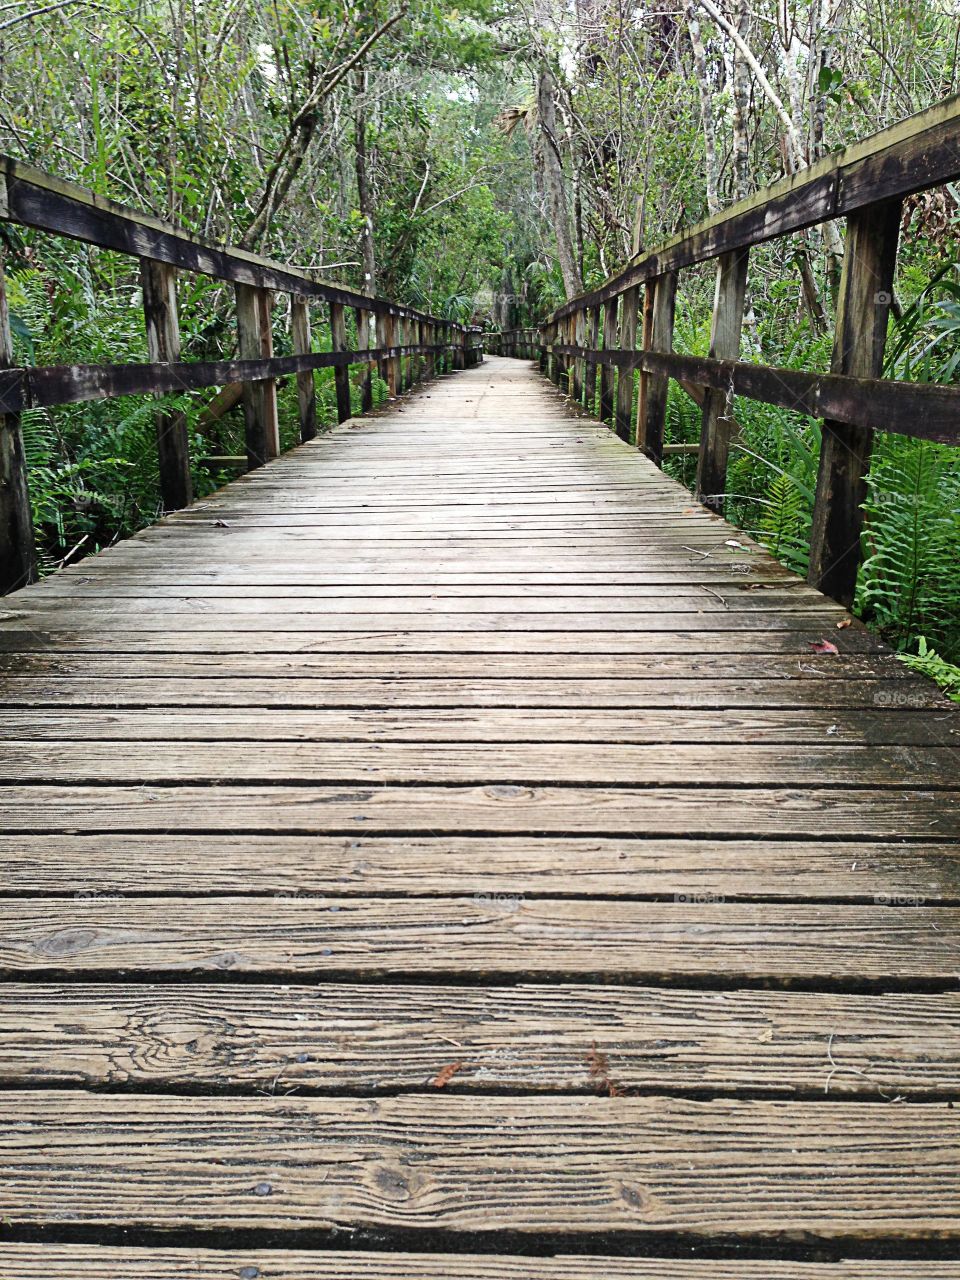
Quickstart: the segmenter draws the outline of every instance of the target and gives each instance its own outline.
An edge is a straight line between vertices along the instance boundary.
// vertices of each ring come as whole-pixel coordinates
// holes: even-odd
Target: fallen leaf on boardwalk
[[[214,522],[214,527],[224,528],[229,527],[228,523],[225,520],[219,519]]]
[[[444,1067],[431,1082],[434,1088],[444,1088],[458,1071],[462,1070],[464,1064],[461,1062],[455,1062]]]
[[[836,625],[836,629],[844,629],[850,627],[852,624],[852,619],[846,618],[839,621]]]
[[[820,640],[809,642],[810,649],[818,653],[838,655],[840,650],[833,643],[821,638]]]
[[[609,1069],[609,1063],[607,1055],[599,1051],[595,1041],[590,1051],[586,1056],[585,1060],[592,1078],[601,1080],[605,1084]]]

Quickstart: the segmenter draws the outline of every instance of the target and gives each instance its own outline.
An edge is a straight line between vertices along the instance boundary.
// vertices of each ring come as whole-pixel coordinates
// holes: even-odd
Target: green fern
[[[890,435],[877,441],[869,479],[865,534],[866,558],[859,577],[858,608],[900,647],[922,633],[952,656],[960,646],[960,463],[953,450],[924,441]]]
[[[761,504],[763,508],[758,531],[760,538],[778,558],[800,573],[806,572],[809,555],[809,533],[810,517],[805,497],[792,475],[782,471],[775,475]]]
[[[899,659],[912,670],[933,680],[953,701],[960,702],[960,667],[945,660],[933,649],[929,647],[925,636],[920,636],[918,642],[918,651],[917,655],[905,654],[897,655]]]

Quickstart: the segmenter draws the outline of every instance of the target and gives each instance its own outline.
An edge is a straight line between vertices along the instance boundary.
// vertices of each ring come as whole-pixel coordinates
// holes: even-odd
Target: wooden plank
[[[214,1088],[227,1075],[235,1091],[386,1093],[401,1090],[427,1091],[454,1054],[463,1064],[446,1087],[451,1094],[491,1091],[573,1093],[618,1091],[735,1093],[742,1091],[785,1096],[858,1097],[880,1101],[957,1096],[960,1073],[960,994],[871,995],[754,991],[717,992],[573,985],[499,987],[358,985],[312,986],[104,984],[48,985],[7,984],[0,1019],[0,1080],[6,1088],[130,1086],[180,1092]]]
[[[0,784],[39,782],[83,784],[138,782],[237,783],[353,782],[371,779],[384,783],[625,784],[637,786],[724,786],[734,779],[739,786],[922,788],[928,790],[960,788],[960,744],[940,748],[821,745],[812,748],[673,744],[666,756],[662,745],[554,744],[388,743],[275,744],[267,757],[258,757],[247,743],[144,740],[139,745],[6,739],[0,746]]]
[[[890,697],[891,710],[812,708],[761,710],[720,708],[646,709],[642,717],[624,709],[420,708],[299,709],[275,706],[267,718],[257,709],[232,708],[201,700],[187,709],[138,707],[133,710],[73,707],[6,708],[3,715],[10,734],[26,739],[139,741],[164,737],[168,725],[183,741],[370,741],[618,743],[703,743],[722,737],[762,745],[843,743],[877,746],[948,746],[960,743],[960,718],[952,709],[904,710]]]
[[[10,976],[190,973],[372,978],[424,975],[494,979],[599,977],[634,982],[829,984],[861,990],[866,983],[893,989],[928,984],[955,990],[960,910],[949,906],[826,904],[702,901],[569,900],[477,893],[470,897],[370,898],[357,896],[156,898],[17,899],[0,901],[0,972]],[[184,815],[182,830],[195,825]]]
[[[601,1275],[610,1280],[955,1280],[955,1262],[906,1259],[817,1263],[771,1260],[632,1258],[589,1255],[538,1257],[497,1254],[423,1254],[325,1250],[307,1252],[280,1248],[233,1250],[122,1247],[36,1243],[0,1243],[0,1265],[8,1276],[23,1280],[238,1280],[400,1280],[582,1280],[583,1275]]]
[[[5,1172],[7,1228],[73,1223],[95,1227],[305,1230],[492,1232],[565,1236],[610,1232],[638,1242],[655,1233],[679,1233],[688,1241],[719,1236],[735,1239],[847,1238],[954,1239],[960,1234],[957,1181],[960,1176],[960,1118],[945,1105],[880,1106],[853,1102],[696,1102],[663,1098],[548,1098],[426,1097],[363,1099],[112,1096],[107,1110],[101,1098],[79,1091],[7,1092],[0,1101],[0,1161]]]
[[[558,679],[610,679],[653,681],[672,679],[734,680],[743,677],[743,663],[741,655],[565,654],[562,677],[544,675],[544,656],[536,653],[396,653],[388,652],[353,653],[343,644],[337,650],[273,653],[268,657],[249,653],[219,654],[156,653],[132,659],[130,654],[51,652],[33,642],[35,651],[0,655],[0,671],[23,675],[142,677],[203,675],[273,677],[284,681],[296,676],[418,677],[424,681],[454,676],[471,680],[490,678]],[[820,655],[799,650],[785,655],[754,654],[751,665],[757,679],[816,679],[835,681],[882,679],[898,682],[897,694],[904,703],[913,690],[929,691],[929,686],[891,655]]]
[[[322,709],[373,708],[539,708],[639,710],[644,709],[799,709],[810,705],[812,685],[804,679],[674,680],[657,681],[554,679],[545,680],[503,679],[419,679],[311,677],[279,681],[270,678],[209,676],[172,678],[131,676],[121,681],[107,677],[34,677],[13,675],[0,682],[0,707],[180,707],[201,706]],[[902,686],[900,681],[862,680],[816,683],[816,699],[822,710],[900,708],[950,711],[943,694],[930,682]]]
[[[295,896],[375,894],[425,896],[448,895],[590,897],[680,897],[692,902],[742,899],[855,901],[883,905],[956,905],[960,897],[960,850],[955,843],[894,845],[865,835],[855,848],[827,837],[799,841],[732,838],[726,840],[649,837],[490,836],[337,836],[193,835],[172,832],[156,834],[94,834],[0,835],[0,887],[5,894],[95,896],[160,895],[228,895],[232,893]]]
[[[181,348],[177,307],[176,270],[166,264],[141,258],[141,283],[150,362],[176,362],[180,360]],[[187,421],[184,413],[158,411],[155,417],[157,437],[160,490],[164,509],[170,511],[189,506],[193,498]]]
[[[960,815],[960,792],[932,790],[901,795],[892,790],[812,788],[669,788],[645,789],[547,786],[390,786],[372,782],[345,789],[330,785],[283,787],[230,786],[217,788],[214,807],[207,787],[125,787],[11,786],[0,789],[0,828],[7,831],[125,831],[177,829],[184,831],[371,832],[491,832],[728,837],[747,834],[787,837],[956,840]]]

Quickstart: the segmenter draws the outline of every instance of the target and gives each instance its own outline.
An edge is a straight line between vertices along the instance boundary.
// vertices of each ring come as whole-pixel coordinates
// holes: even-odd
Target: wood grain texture
[[[803,841],[750,839],[534,836],[322,836],[210,835],[165,832],[148,834],[96,834],[0,835],[0,893],[47,896],[254,895],[535,895],[555,897],[688,897],[692,900],[759,898],[790,900],[845,900],[892,905],[960,903],[960,846],[956,842],[893,844],[869,838],[852,845],[821,838]]]
[[[960,909],[914,905],[754,904],[687,898],[666,902],[549,899],[478,893],[471,897],[382,899],[310,897],[176,899],[90,897],[0,900],[0,971],[9,974],[203,973],[384,976],[422,974],[482,977],[606,975],[630,981],[747,981],[905,984],[930,981],[956,986],[960,943]]]
[[[644,835],[732,838],[748,832],[759,836],[876,839],[956,840],[960,824],[960,790],[900,793],[891,790],[807,788],[661,788],[533,786],[491,783],[483,786],[395,786],[362,779],[351,786],[217,786],[103,786],[38,785],[0,787],[0,830],[9,832],[80,831],[285,832],[293,834],[452,833]]]
[[[357,1250],[312,1252],[285,1249],[237,1250],[184,1249],[0,1243],[0,1267],[11,1280],[330,1280],[583,1280],[584,1276],[603,1276],[607,1280],[956,1280],[956,1262],[902,1260],[890,1261],[841,1261],[834,1264],[781,1261],[692,1260],[582,1256],[540,1258],[502,1255],[454,1254],[370,1253]]]
[[[0,1100],[0,1162],[5,1184],[5,1217],[11,1227],[72,1221],[92,1226],[299,1229],[417,1230],[564,1235],[606,1231],[641,1238],[651,1233],[680,1232],[686,1237],[845,1237],[960,1238],[960,1115],[945,1104],[833,1103],[825,1126],[821,1103],[672,1100],[667,1098],[492,1098],[457,1095],[374,1099],[111,1097],[108,1112],[97,1095],[53,1090],[5,1093]]]
[[[577,419],[533,370],[504,359],[428,384],[362,424],[350,421],[69,572],[5,600],[0,614],[0,1082],[0,1202],[7,1273],[119,1280],[258,1274],[306,1278],[580,1280],[583,1260],[562,1257],[565,1247],[641,1255],[741,1239],[772,1261],[599,1260],[590,1273],[628,1280],[940,1280],[936,1264],[898,1263],[919,1236],[958,1252],[960,909],[960,713],[845,613],[788,573],[751,539],[714,517],[607,430]],[[875,1241],[894,1265],[794,1263],[797,1241]],[[387,373],[406,385],[422,366],[388,339]],[[205,1251],[136,1250],[140,1243],[218,1245]]]
[[[463,1064],[445,1087],[450,1093],[484,1091],[598,1093],[632,1091],[750,1092],[884,1100],[955,1095],[960,1071],[960,994],[871,996],[796,992],[674,990],[585,986],[450,987],[436,986],[115,985],[49,986],[16,983],[6,986],[0,1016],[0,1081],[12,1087],[36,1084],[180,1089],[229,1088],[235,1091],[287,1093],[290,1089],[353,1092],[429,1091],[442,1068],[455,1060]]]

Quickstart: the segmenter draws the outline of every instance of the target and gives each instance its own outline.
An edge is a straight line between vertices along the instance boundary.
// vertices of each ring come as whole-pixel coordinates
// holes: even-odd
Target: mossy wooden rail
[[[663,456],[668,380],[673,377],[703,405],[696,488],[706,505],[722,506],[729,452],[738,430],[730,405],[737,394],[824,420],[811,541],[809,582],[844,604],[852,602],[861,552],[862,511],[874,431],[890,431],[960,445],[960,388],[881,379],[904,197],[960,177],[960,97],[955,97],[820,161],[637,257],[601,286],[560,306],[541,328],[541,369],[591,409],[595,406],[599,371],[599,415],[658,464]],[[846,217],[847,234],[831,371],[826,374],[740,362],[739,358],[751,247],[839,217]],[[709,356],[702,358],[673,352],[674,311],[681,269],[712,260],[717,264]]]
[[[241,249],[216,245],[151,216],[128,209],[85,188],[0,155],[0,219],[66,237],[139,258],[149,363],[15,368],[2,269],[0,264],[0,591],[8,591],[35,580],[35,550],[19,416],[24,409],[138,394],[162,394],[242,382],[247,468],[257,468],[278,455],[280,448],[275,379],[296,375],[301,441],[312,439],[317,431],[314,370],[334,368],[338,422],[351,417],[350,366],[378,366],[393,395],[432,373],[469,367],[482,357],[477,328],[429,315],[417,309],[327,283]],[[218,361],[181,361],[176,279],[179,272],[200,273],[235,285],[238,358]],[[190,505],[192,493],[187,424],[184,414],[157,414],[157,442],[163,509],[174,510]],[[293,355],[273,356],[272,294],[289,294]],[[333,350],[314,353],[311,336],[310,307],[327,305]],[[346,309],[354,311],[357,347],[347,348]],[[372,408],[369,376],[361,389],[363,412]]]

